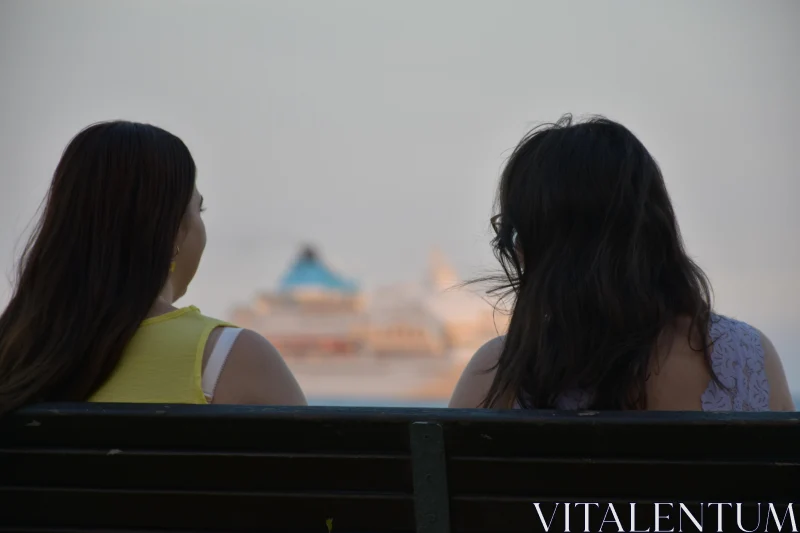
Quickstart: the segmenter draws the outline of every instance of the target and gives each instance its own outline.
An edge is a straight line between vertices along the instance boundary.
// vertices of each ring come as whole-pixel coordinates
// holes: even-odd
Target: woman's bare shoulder
[[[488,393],[494,378],[494,370],[502,352],[505,336],[499,336],[487,342],[476,351],[462,373],[449,402],[449,408],[475,408],[480,406]]]
[[[214,403],[273,405],[307,405],[306,400],[300,387],[288,366],[278,351],[266,338],[252,330],[242,329],[231,348],[214,395]]]
[[[479,348],[474,355],[470,363],[477,370],[484,369],[484,371],[493,368],[497,363],[502,352],[505,341],[505,336],[499,336],[488,341]]]

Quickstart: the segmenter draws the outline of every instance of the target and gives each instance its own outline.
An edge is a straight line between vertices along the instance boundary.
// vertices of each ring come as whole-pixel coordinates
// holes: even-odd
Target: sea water
[[[378,398],[308,398],[308,404],[314,406],[331,406],[354,407],[399,407],[422,408],[446,408],[449,401],[445,400],[437,401],[409,400]]]
[[[327,406],[368,407],[400,407],[423,408],[443,408],[447,407],[447,400],[433,401],[424,401],[372,398],[311,398],[308,405]],[[795,408],[800,408],[800,394],[796,393],[794,397]]]

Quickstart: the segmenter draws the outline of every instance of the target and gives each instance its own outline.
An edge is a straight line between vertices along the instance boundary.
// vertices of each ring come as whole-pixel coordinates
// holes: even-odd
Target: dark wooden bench
[[[626,532],[630,530],[630,502],[638,502],[636,529],[653,531],[653,502],[672,502],[676,508],[662,506],[663,530],[693,530],[677,504],[682,501],[697,519],[704,503],[704,531],[717,531],[715,502],[745,503],[744,527],[753,529],[759,502],[763,521],[772,502],[786,532],[792,530],[786,504],[800,499],[800,415],[795,413],[758,414],[498,412],[471,410],[348,408],[290,408],[154,405],[53,404],[29,408],[0,420],[0,531],[144,531],[285,532],[332,533],[447,532],[491,533],[544,531],[534,502],[548,521],[559,503],[551,531],[563,531],[564,502],[590,502],[590,531],[596,531],[612,501]],[[583,507],[571,509],[571,532],[584,531]],[[735,506],[723,508],[726,531],[737,531]],[[611,522],[602,531],[620,531]]]

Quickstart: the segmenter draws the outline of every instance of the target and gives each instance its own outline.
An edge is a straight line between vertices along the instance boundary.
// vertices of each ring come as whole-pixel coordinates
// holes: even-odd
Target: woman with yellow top
[[[306,399],[277,350],[261,335],[203,315],[194,307],[176,308],[173,303],[183,296],[198,267],[206,243],[202,196],[197,192],[195,162],[182,140],[155,126],[126,122],[110,122],[93,125],[78,134],[68,145],[55,172],[42,215],[20,261],[18,279],[9,304],[0,317],[0,415],[27,404],[45,401],[91,401],[104,402],[264,404],[305,405]]]

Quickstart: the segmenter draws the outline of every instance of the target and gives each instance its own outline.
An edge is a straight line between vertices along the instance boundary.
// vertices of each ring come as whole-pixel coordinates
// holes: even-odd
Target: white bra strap
[[[211,402],[220,375],[228,356],[232,346],[242,329],[240,328],[225,327],[220,334],[214,347],[209,357],[202,375],[202,388],[207,401]]]

